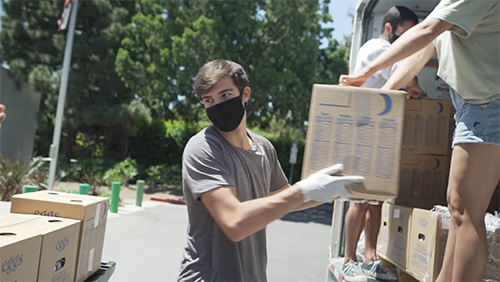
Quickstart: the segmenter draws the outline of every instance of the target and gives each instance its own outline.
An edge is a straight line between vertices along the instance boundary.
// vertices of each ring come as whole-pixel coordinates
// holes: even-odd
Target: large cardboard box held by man
[[[102,253],[107,217],[107,211],[109,207],[109,198],[48,191],[40,191],[38,192],[16,195],[12,198],[11,209],[11,213],[21,213],[42,215],[67,218],[81,220],[80,237],[78,256],[77,269],[74,281],[83,281],[99,269],[102,257]]]
[[[302,176],[304,178],[316,171],[337,163],[344,163],[344,175],[359,175],[365,177],[364,183],[349,185],[348,189],[354,198],[381,200],[394,198],[398,195],[399,185],[399,180],[406,93],[402,91],[385,91],[374,89],[315,84],[313,87]]]
[[[44,216],[12,213],[0,217],[0,224],[6,227],[13,226],[24,229],[26,234],[41,235],[42,237],[41,246],[29,252],[36,253],[38,249],[39,262],[36,266],[37,270],[37,278],[32,281],[72,281],[75,276],[79,238],[80,225],[80,221],[71,219],[61,218],[52,218]]]
[[[0,281],[4,282],[19,281],[37,281],[39,263],[42,238],[42,235],[31,232],[29,227],[24,226],[20,223],[24,222],[25,218],[21,217],[9,217],[9,215],[0,216]]]

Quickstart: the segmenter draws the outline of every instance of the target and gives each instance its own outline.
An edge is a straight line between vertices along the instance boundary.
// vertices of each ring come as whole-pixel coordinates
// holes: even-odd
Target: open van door
[[[439,0],[358,0],[356,6],[354,14],[353,29],[349,59],[349,68],[350,72],[354,69],[359,49],[367,41],[380,35],[382,31],[382,25],[383,17],[390,7],[400,5],[405,6],[412,10],[418,17],[420,22],[426,18],[439,2]],[[345,218],[349,205],[349,201],[335,201],[334,210],[332,220],[332,234],[329,249],[329,263],[327,273],[327,281],[341,281],[345,280],[341,275],[339,271],[343,264],[343,259],[345,251]],[[448,85],[437,76],[437,57],[434,57],[422,70],[418,75],[420,87],[425,91],[430,99],[450,99]]]

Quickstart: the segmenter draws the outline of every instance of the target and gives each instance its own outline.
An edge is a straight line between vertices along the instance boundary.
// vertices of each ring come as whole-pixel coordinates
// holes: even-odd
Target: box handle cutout
[[[387,226],[387,222],[385,220],[383,223],[383,226]]]
[[[69,201],[73,202],[82,202],[82,200],[78,200],[74,199]]]
[[[52,223],[62,223],[62,221],[60,220],[50,220],[47,222]]]
[[[418,234],[418,239],[421,241],[425,241],[425,235],[421,233]]]
[[[64,257],[60,259],[61,260],[56,261],[54,268],[54,271],[57,271],[63,268],[65,264],[65,259]]]
[[[0,236],[11,237],[16,236],[17,234],[9,232],[2,232],[1,234],[0,232]]]
[[[398,226],[398,231],[397,229],[398,233],[401,233],[402,235],[403,231],[403,227],[402,226]]]

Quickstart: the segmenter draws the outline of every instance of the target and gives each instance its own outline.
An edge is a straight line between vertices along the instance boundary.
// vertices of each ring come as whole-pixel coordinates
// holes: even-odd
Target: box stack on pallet
[[[2,270],[0,274],[0,281],[84,281],[100,269],[109,202],[109,198],[82,195],[48,191],[35,192],[17,195],[12,198],[11,213],[0,217],[0,256],[2,264]]]
[[[320,169],[335,163],[343,163],[346,175],[360,175],[365,177],[364,183],[352,185],[348,187],[354,198],[384,201],[378,248],[378,255],[420,281],[435,281],[441,266],[450,222],[443,212],[430,211],[435,206],[446,206],[446,193],[451,157],[451,142],[454,125],[454,110],[450,100],[406,100],[406,92],[328,85],[314,85],[311,101],[309,124],[302,176],[303,178]],[[342,244],[336,239],[332,237],[332,244]],[[489,261],[499,261],[498,257]]]

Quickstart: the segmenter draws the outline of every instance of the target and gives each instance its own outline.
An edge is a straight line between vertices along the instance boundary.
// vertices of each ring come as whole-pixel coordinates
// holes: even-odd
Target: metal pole
[[[292,162],[290,170],[289,184],[293,184],[292,183],[293,179],[292,181],[293,173],[293,168],[294,164]]]
[[[62,75],[58,101],[53,139],[50,149],[49,156],[51,160],[50,164],[48,190],[53,190],[53,186],[55,181],[55,177],[57,164],[57,160],[59,149],[60,139],[64,110],[70,66],[72,54],[72,50],[78,5],[78,0],[73,0],[72,8],[69,27],[67,34],[66,46],[64,55]]]

